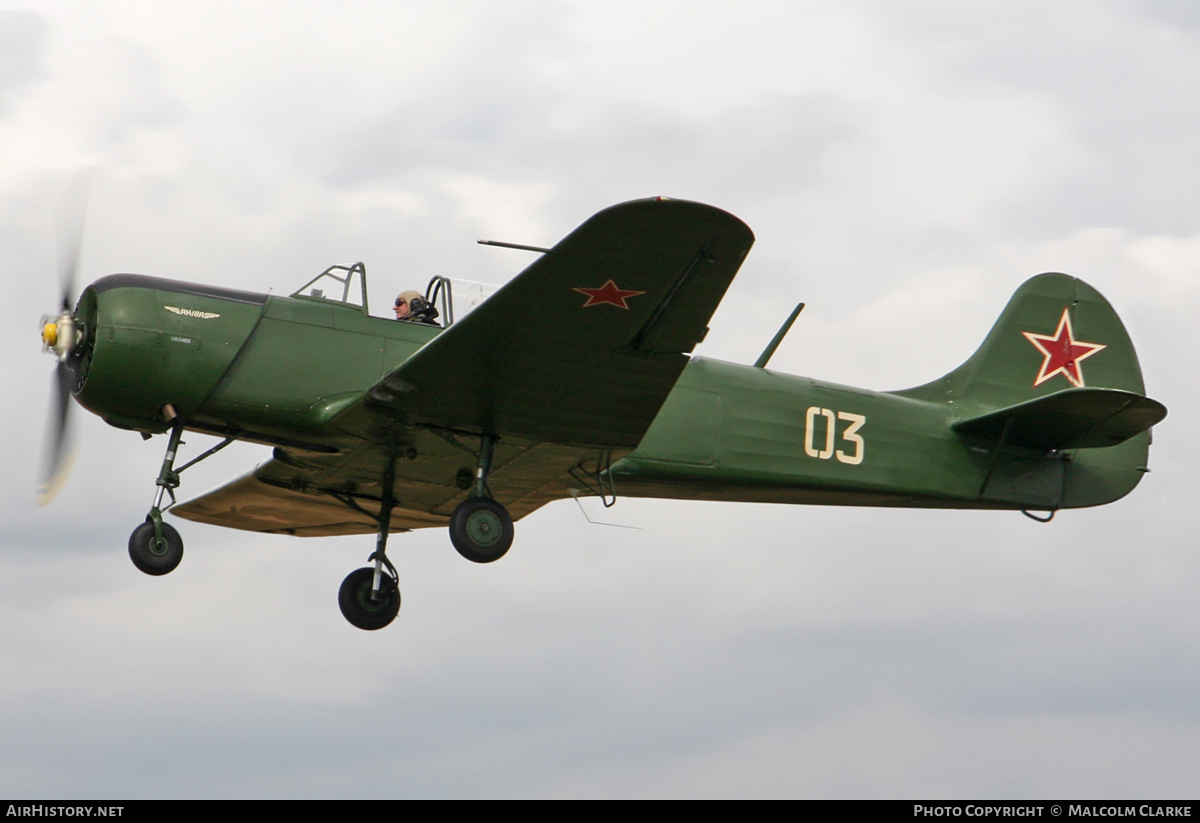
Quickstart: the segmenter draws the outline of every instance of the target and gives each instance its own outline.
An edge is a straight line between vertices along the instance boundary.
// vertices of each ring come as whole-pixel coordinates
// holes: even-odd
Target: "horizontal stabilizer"
[[[1115,446],[1152,427],[1166,417],[1166,409],[1161,403],[1136,393],[1107,388],[1076,388],[1061,391],[957,423],[951,429],[961,437],[1012,446],[1028,447],[1044,451]]]

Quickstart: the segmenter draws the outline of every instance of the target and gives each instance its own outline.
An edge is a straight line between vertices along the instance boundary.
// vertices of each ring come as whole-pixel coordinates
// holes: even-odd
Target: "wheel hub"
[[[360,585],[355,593],[355,598],[359,607],[368,614],[378,614],[384,612],[388,607],[388,594],[383,587],[388,587],[388,581],[383,581],[380,591],[376,592],[372,590],[371,580],[367,579]]]
[[[473,541],[482,547],[490,547],[498,541],[502,533],[502,525],[498,516],[493,512],[486,510],[481,510],[473,513],[468,517],[466,525],[468,534]]]

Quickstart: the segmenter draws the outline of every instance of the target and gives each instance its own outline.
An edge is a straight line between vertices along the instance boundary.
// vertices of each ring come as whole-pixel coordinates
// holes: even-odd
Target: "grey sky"
[[[0,238],[9,289],[1,310],[5,487],[0,540],[0,794],[49,797],[886,796],[1193,796],[1200,735],[1200,653],[1194,525],[1194,322],[1200,302],[1199,26],[1187,3],[644,2],[633,3],[35,3],[0,12]],[[81,275],[128,271],[258,290],[288,291],[330,264],[365,260],[375,303],[436,273],[502,283],[529,262],[526,254],[475,246],[478,237],[549,245],[605,205],[657,193],[709,202],[746,219],[759,239],[716,317],[701,355],[751,362],[797,300],[809,305],[772,367],[882,390],[926,382],[964,361],[1023,279],[1054,269],[1085,277],[1113,302],[1137,344],[1149,392],[1172,411],[1155,433],[1151,475],[1126,501],[1037,525],[1016,514],[891,511],[632,501],[592,517],[643,527],[638,531],[592,526],[566,501],[517,523],[517,543],[502,563],[479,568],[460,559],[439,529],[393,539],[405,603],[394,626],[374,634],[348,628],[336,607],[337,584],[370,553],[370,538],[298,540],[183,524],[186,558],[174,575],[151,580],[129,565],[124,542],[149,505],[163,446],[79,414],[81,450],[69,485],[48,510],[31,505],[52,361],[39,355],[33,323],[55,307],[55,203],[79,167],[95,167]],[[265,460],[264,447],[236,446],[185,474],[185,498]]]

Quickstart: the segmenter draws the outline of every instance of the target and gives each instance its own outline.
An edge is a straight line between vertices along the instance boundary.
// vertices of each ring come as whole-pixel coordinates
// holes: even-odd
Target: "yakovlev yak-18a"
[[[42,491],[57,485],[65,462],[62,434],[71,397],[115,427],[169,436],[153,506],[129,540],[129,556],[143,573],[165,575],[182,560],[182,541],[163,513],[225,527],[298,536],[376,534],[375,552],[340,586],[339,605],[352,625],[373,630],[391,623],[401,605],[396,572],[385,552],[389,533],[448,525],[452,544],[466,559],[483,564],[501,559],[513,542],[513,522],[554,500],[577,495],[649,497],[842,505],[1019,510],[1044,520],[1060,509],[1103,505],[1130,493],[1147,469],[1150,428],[1165,417],[1165,406],[1146,397],[1134,347],[1111,305],[1089,285],[1064,274],[1041,274],[1021,285],[974,356],[946,376],[909,390],[877,393],[774,372],[765,367],[800,306],[752,367],[690,356],[755,239],[747,226],[726,212],[698,203],[658,198],[620,204],[600,212],[548,250],[530,266],[464,316],[454,317],[453,282],[435,277],[423,301],[425,322],[400,322],[368,315],[365,268],[334,266],[287,298],[131,274],[105,276],[86,288],[73,307],[68,271],[60,314],[44,322],[43,342],[57,357],[58,412]],[[225,438],[197,461],[236,439],[274,445],[272,460],[186,504],[162,506],[180,483],[176,457],[185,429]]]

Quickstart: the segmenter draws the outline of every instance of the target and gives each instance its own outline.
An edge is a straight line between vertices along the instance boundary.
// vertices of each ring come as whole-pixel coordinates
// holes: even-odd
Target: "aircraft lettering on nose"
[[[439,275],[428,283],[421,315],[403,322],[369,315],[365,265],[331,266],[287,297],[126,273],[101,277],[74,298],[78,242],[62,270],[60,309],[42,320],[42,344],[56,359],[49,447],[41,478],[43,501],[53,496],[70,462],[68,414],[75,401],[117,428],[168,437],[152,506],[127,543],[134,566],[151,576],[169,573],[181,562],[184,542],[164,514],[231,528],[302,537],[375,534],[368,565],[349,573],[338,592],[340,611],[358,629],[379,629],[393,621],[401,605],[397,573],[386,552],[391,534],[443,526],[459,554],[477,564],[500,560],[514,542],[514,522],[557,500],[591,494],[611,506],[619,496],[833,505],[1012,510],[1046,521],[1059,510],[1111,503],[1133,490],[1147,470],[1151,428],[1167,415],[1164,405],[1146,397],[1137,358],[1125,328],[1107,301],[1085,282],[1063,274],[1041,274],[1021,284],[978,350],[958,368],[932,382],[896,392],[856,389],[770,370],[767,364],[801,310],[797,306],[752,366],[692,355],[755,239],[748,226],[731,214],[700,203],[656,198],[619,204],[599,212],[551,248],[481,241],[539,253],[535,262],[499,289]],[[273,446],[272,458],[224,485],[176,506],[181,473],[237,439]],[[177,468],[185,431],[217,436],[220,443]]]
[[[203,319],[213,319],[221,316],[219,313],[207,312],[184,308],[175,307],[175,306],[164,305],[165,309],[179,315]]]

